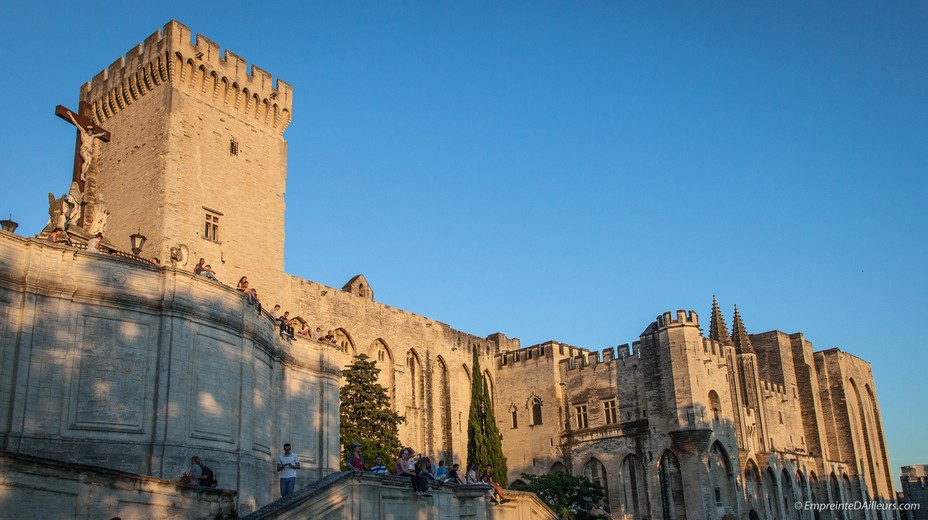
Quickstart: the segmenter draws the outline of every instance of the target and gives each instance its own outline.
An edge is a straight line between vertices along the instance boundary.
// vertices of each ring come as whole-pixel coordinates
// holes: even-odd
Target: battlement
[[[176,20],[171,20],[161,29],[152,34],[82,86],[80,98],[92,106],[94,121],[100,124],[163,84],[168,82],[190,90],[216,104],[226,105],[227,109],[254,124],[268,127],[282,134],[292,119],[292,87],[278,78],[275,85],[271,74],[252,64],[250,73],[246,61],[227,49],[223,54],[218,44],[199,34],[192,41],[190,29]]]
[[[775,383],[770,382],[765,380],[761,380],[763,391],[765,397],[774,397],[779,398],[784,400],[788,398],[785,386],[781,384]]]
[[[661,315],[657,316],[656,320],[658,328],[665,328],[673,326],[690,325],[699,327],[698,317],[697,313],[691,310],[687,311],[683,310],[677,310],[675,318],[670,311],[665,312]]]

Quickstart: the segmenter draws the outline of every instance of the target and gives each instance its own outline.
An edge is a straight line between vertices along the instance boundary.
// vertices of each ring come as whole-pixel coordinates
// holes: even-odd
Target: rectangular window
[[[203,232],[203,237],[209,240],[218,241],[219,218],[222,214],[218,212],[206,209],[205,212],[205,218]]]
[[[575,408],[576,412],[577,426],[578,429],[583,429],[588,428],[588,422],[587,405],[580,405]]]
[[[511,413],[512,421],[512,426],[513,430],[518,428],[518,424],[517,411],[513,410]]]
[[[605,423],[609,425],[617,423],[616,400],[604,401],[604,407]]]

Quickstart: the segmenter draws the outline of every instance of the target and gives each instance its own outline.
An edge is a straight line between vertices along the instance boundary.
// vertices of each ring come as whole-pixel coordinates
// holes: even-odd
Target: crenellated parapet
[[[657,316],[656,321],[658,328],[666,328],[676,326],[682,326],[686,325],[699,327],[698,316],[696,312],[691,310],[687,311],[683,310],[677,310],[675,315],[669,311]]]
[[[190,29],[176,20],[172,20],[97,75],[81,88],[81,99],[93,107],[92,117],[97,124],[103,125],[107,119],[125,109],[165,83],[170,83],[225,109],[249,123],[271,129],[282,135],[292,120],[292,87],[278,78],[275,84],[270,74],[254,65],[248,72],[247,62],[227,49],[222,53],[218,44],[199,34],[192,42]]]

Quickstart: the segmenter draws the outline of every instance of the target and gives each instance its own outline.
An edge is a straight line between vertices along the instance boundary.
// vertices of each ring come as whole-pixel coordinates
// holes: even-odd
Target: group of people
[[[413,490],[416,494],[423,497],[430,497],[428,490],[430,480],[441,484],[454,485],[490,485],[488,494],[492,502],[498,504],[509,502],[504,496],[502,487],[493,479],[493,468],[490,464],[485,465],[482,473],[478,477],[479,464],[473,464],[463,476],[460,471],[460,464],[454,463],[449,470],[443,460],[439,461],[436,468],[429,457],[421,454],[414,456],[414,449],[407,447],[401,450],[395,464],[395,472],[397,476],[410,478]],[[362,444],[354,443],[346,461],[349,468],[358,471],[364,471],[365,467],[361,451]],[[369,469],[373,474],[384,475],[388,474],[388,470],[379,455]]]
[[[205,264],[205,259],[200,257],[198,264],[194,268],[194,274],[202,276],[214,281],[219,281],[214,270],[213,270],[209,264]]]
[[[296,318],[291,319],[289,311],[286,311],[280,314],[281,308],[279,304],[276,304],[271,313],[272,318],[278,323],[281,337],[294,340],[296,335],[322,342],[333,344],[337,344],[337,340],[332,329],[323,334],[321,327],[317,327],[314,332],[308,323],[302,319]],[[296,328],[297,326],[301,327],[297,332]]]

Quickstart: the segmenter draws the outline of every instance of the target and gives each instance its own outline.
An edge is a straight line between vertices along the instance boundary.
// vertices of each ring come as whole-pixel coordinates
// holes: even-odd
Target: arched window
[[[609,504],[609,490],[605,467],[599,460],[594,457],[589,460],[584,466],[584,475],[593,482],[599,484],[602,488],[604,495],[604,500],[607,505]]]
[[[664,520],[682,520],[686,519],[686,510],[684,498],[684,491],[680,464],[677,458],[672,451],[666,450],[660,459],[659,470],[659,477]]]
[[[623,461],[621,467],[619,489],[621,503],[617,505],[619,511],[613,511],[621,514],[625,518],[639,519],[648,516],[648,506],[647,489],[645,479],[644,467],[640,459],[634,455],[627,455]]]
[[[537,396],[531,399],[531,425],[543,425],[542,412],[542,402],[541,398]]]
[[[715,505],[719,511],[721,518],[727,515],[736,516],[736,490],[734,478],[731,469],[731,464],[727,454],[719,442],[715,442],[710,450],[709,463],[709,468],[710,478],[713,489]]]
[[[711,390],[708,395],[711,409],[712,413],[712,417],[713,421],[717,422],[721,420],[721,404],[719,396],[714,390]]]
[[[758,468],[754,461],[749,459],[745,465],[744,478],[744,484],[745,498],[752,511],[756,511],[759,516],[765,516],[766,507],[765,506],[765,501],[763,497],[763,490],[760,473]]]
[[[515,405],[511,405],[509,409],[510,414],[511,418],[511,429],[518,429],[518,414],[517,409]]]

